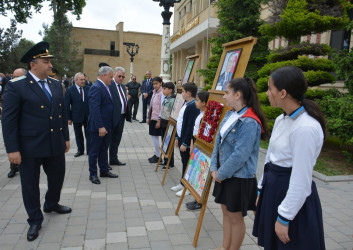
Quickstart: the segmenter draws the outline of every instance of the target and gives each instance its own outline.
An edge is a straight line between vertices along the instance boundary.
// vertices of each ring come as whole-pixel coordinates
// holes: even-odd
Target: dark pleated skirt
[[[233,212],[242,212],[243,217],[247,215],[247,211],[251,210],[253,211],[257,210],[255,204],[257,196],[257,182],[256,178],[241,178],[233,177],[222,181],[221,183],[215,182],[213,193],[216,203],[225,205],[228,211]]]
[[[157,121],[153,120],[150,120],[149,127],[149,135],[156,136],[161,136],[161,132],[160,128],[158,129],[155,128]]]
[[[304,204],[294,219],[289,222],[289,234],[290,242],[286,244],[281,243],[274,230],[275,223],[278,215],[278,207],[285,197],[288,189],[291,172],[291,168],[284,168],[268,162],[265,166],[261,192],[256,213],[253,230],[253,235],[258,238],[258,244],[266,250],[288,249],[299,250],[297,249],[320,250],[325,249],[321,204],[318,195],[315,183],[312,181],[312,192],[307,198]]]

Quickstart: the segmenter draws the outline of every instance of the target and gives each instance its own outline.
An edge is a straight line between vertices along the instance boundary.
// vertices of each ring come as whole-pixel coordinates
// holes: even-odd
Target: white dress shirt
[[[276,119],[270,140],[269,146],[264,163],[271,162],[282,167],[288,168],[292,167],[292,170],[288,190],[286,196],[278,208],[278,213],[285,218],[292,221],[301,208],[307,198],[311,193],[312,177],[312,173],[314,166],[322,148],[324,136],[320,123],[312,117],[303,109],[302,111],[292,115],[281,115]],[[262,177],[257,187],[262,188]]]

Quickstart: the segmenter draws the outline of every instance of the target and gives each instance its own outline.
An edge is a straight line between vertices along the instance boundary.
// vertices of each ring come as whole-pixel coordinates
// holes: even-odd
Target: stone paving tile
[[[146,227],[147,231],[163,230],[165,229],[164,226],[163,221],[148,221],[150,222],[146,222]]]
[[[114,232],[112,233],[107,233],[106,242],[107,244],[118,243],[122,243],[127,242],[127,233],[125,232]]]
[[[84,245],[84,249],[86,250],[90,250],[105,249],[105,239],[96,239],[92,240],[85,240]]]
[[[147,236],[128,236],[128,243],[129,249],[139,248],[139,249],[143,248],[147,248],[150,249],[150,244]]]
[[[165,225],[176,224],[181,224],[181,221],[179,217],[177,216],[163,216],[162,219]]]
[[[146,228],[144,227],[127,227],[127,235],[128,237],[139,236],[143,236],[147,235]]]

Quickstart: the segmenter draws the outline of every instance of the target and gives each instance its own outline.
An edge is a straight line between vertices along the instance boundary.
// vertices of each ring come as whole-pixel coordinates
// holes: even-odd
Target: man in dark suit
[[[85,86],[85,78],[83,73],[77,72],[74,77],[75,84],[71,86],[66,90],[65,99],[65,106],[68,119],[68,124],[71,125],[73,123],[77,147],[77,151],[74,157],[78,157],[84,154],[84,139],[82,129],[83,126],[84,128],[86,140],[87,155],[89,150],[89,132],[87,126],[88,117],[89,113],[89,104],[88,96],[89,86]]]
[[[114,75],[113,80],[110,86],[110,88],[113,98],[114,109],[113,114],[113,128],[112,132],[110,145],[109,149],[109,153],[110,165],[126,165],[126,163],[119,161],[118,156],[118,149],[121,140],[124,127],[125,119],[131,123],[131,117],[128,111],[127,102],[127,96],[126,89],[124,84],[122,84],[125,78],[125,69],[121,67],[116,67],[114,71]]]
[[[146,74],[146,78],[147,79],[143,80],[141,89],[143,106],[143,120],[139,123],[146,123],[147,113],[147,108],[150,104],[153,92],[153,85],[151,77],[151,71],[147,71]]]
[[[90,181],[95,184],[100,184],[100,180],[97,176],[97,159],[100,170],[100,177],[116,178],[119,176],[109,172],[108,157],[107,153],[109,145],[113,121],[113,104],[112,95],[109,89],[113,76],[113,70],[108,66],[104,66],[99,69],[97,80],[90,88],[88,96],[89,100],[89,109],[90,111],[88,119],[88,126],[90,133],[89,165]]]
[[[29,216],[28,221],[30,227],[27,234],[27,240],[31,241],[37,238],[43,219],[43,215],[40,206],[40,193],[39,189],[40,167],[42,165],[48,181],[48,189],[45,197],[44,212],[49,213],[53,211],[62,214],[71,212],[71,208],[58,204],[65,175],[65,154],[70,148],[69,135],[61,84],[57,81],[47,77],[51,73],[52,65],[50,60],[53,56],[49,54],[49,43],[41,42],[33,46],[21,59],[21,62],[28,64],[29,72],[24,76],[8,82],[4,96],[4,106],[2,120],[3,138],[10,163],[19,164],[19,167],[24,205]]]

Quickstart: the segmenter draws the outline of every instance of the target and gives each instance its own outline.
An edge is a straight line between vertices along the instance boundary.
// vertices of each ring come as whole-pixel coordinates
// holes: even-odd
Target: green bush
[[[328,96],[333,97],[340,97],[343,95],[337,89],[333,88],[331,89],[326,90],[320,89],[308,89],[306,93],[305,94],[305,98],[313,100],[320,100],[324,97]]]
[[[327,129],[330,135],[336,136],[340,138],[343,143],[348,143],[353,144],[353,96],[349,95],[346,95],[338,98],[336,97],[326,96],[321,100],[317,100],[327,120]]]
[[[265,77],[258,79],[256,83],[257,89],[258,92],[260,93],[266,91],[267,91],[268,87],[268,82],[269,76]]]
[[[258,93],[258,98],[260,103],[266,105],[270,105],[269,100],[266,94],[266,92],[261,92],[263,93]]]
[[[307,81],[309,86],[317,86],[321,84],[328,83],[332,83],[335,81],[335,77],[333,75],[326,71],[315,71],[309,70],[311,71],[303,72],[305,77]]]
[[[261,107],[265,115],[268,120],[275,119],[281,114],[283,113],[283,110],[281,108],[273,107],[269,106],[261,105]]]
[[[353,49],[351,49],[349,53],[348,50],[342,50],[334,53],[333,56],[334,64],[337,75],[342,79],[345,80],[345,85],[351,95],[353,95]]]
[[[207,91],[211,89],[212,88],[212,84],[208,84],[204,86],[202,90],[205,91]]]
[[[271,130],[272,132],[274,124],[274,120],[267,120],[267,126],[270,132]]]
[[[333,71],[334,69],[333,62],[327,59],[321,58],[315,59],[311,59],[305,56],[298,56],[298,60],[285,61],[273,63],[266,64],[265,66],[258,71],[259,76],[261,77],[265,77],[269,75],[274,71],[279,68],[286,66],[294,66],[298,67],[304,71],[308,71],[312,70],[317,71]]]
[[[331,47],[325,44],[311,44],[308,42],[301,42],[303,43],[292,45],[294,46],[289,46],[285,48],[281,48],[274,51],[268,56],[268,61],[272,63],[280,61],[283,61],[296,59],[301,55],[309,55],[320,56],[329,55],[331,52]]]

